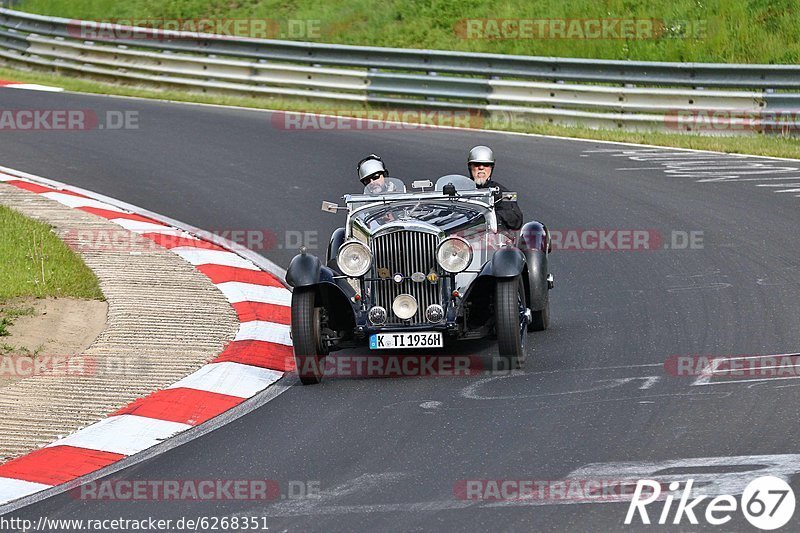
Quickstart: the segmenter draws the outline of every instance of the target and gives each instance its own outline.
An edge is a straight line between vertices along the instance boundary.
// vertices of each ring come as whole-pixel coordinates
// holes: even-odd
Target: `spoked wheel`
[[[315,290],[299,288],[294,291],[292,297],[291,328],[294,351],[294,357],[298,375],[303,385],[317,384],[322,380],[324,372],[324,360],[329,348],[322,338],[322,323],[323,309],[315,306]]]
[[[496,284],[495,297],[495,324],[497,336],[499,356],[508,363],[510,369],[520,368],[524,364],[525,354],[524,347],[527,325],[525,320],[526,304],[524,285],[521,276],[508,280],[498,280]]]

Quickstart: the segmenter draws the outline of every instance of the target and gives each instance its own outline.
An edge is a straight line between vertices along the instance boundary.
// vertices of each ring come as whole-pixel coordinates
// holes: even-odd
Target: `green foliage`
[[[273,37],[336,43],[399,47],[427,48],[528,55],[667,61],[767,63],[796,63],[800,57],[800,9],[796,0],[674,0],[662,3],[649,0],[572,0],[564,3],[547,0],[350,0],[326,3],[313,0],[141,0],[22,0],[18,9],[51,15],[94,20],[127,19],[151,19],[155,26],[162,20],[203,18],[270,19],[284,30],[288,20],[307,21],[319,30],[292,36],[283,31]],[[655,19],[662,29],[656,38],[569,39],[565,38],[529,39],[466,38],[456,30],[464,19]]]

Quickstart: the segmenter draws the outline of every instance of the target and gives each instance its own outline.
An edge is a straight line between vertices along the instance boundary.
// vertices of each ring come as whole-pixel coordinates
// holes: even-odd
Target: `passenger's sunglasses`
[[[367,185],[373,181],[375,181],[383,177],[384,175],[385,174],[379,172],[379,173],[374,174],[366,177],[361,180],[361,183],[366,186]]]

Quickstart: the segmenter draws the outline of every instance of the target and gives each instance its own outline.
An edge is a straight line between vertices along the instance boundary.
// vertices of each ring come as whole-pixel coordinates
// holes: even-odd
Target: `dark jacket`
[[[517,203],[518,202],[502,201],[495,205],[495,210],[498,221],[499,229],[517,230],[521,228],[523,221],[523,215]],[[484,185],[477,188],[499,187],[501,193],[509,191],[506,187],[491,178]]]

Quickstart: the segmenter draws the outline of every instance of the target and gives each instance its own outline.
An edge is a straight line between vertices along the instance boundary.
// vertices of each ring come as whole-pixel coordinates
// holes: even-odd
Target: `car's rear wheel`
[[[532,317],[531,321],[528,326],[528,331],[542,331],[546,330],[549,326],[549,297],[545,306],[542,310],[532,312]]]
[[[512,279],[497,281],[495,292],[495,325],[497,337],[499,355],[508,365],[509,369],[515,369],[521,367],[525,359],[524,344],[526,332],[526,323],[524,319],[526,305],[524,285],[520,275]]]
[[[529,285],[530,297],[529,304],[532,310],[531,317],[528,327],[529,332],[546,330],[549,325],[549,296],[550,284],[548,280],[548,268],[547,255],[541,251],[536,250],[528,252]]]
[[[313,288],[299,288],[294,290],[292,297],[291,328],[295,362],[299,378],[304,385],[316,384],[321,381],[324,373],[324,360],[328,352],[328,348],[322,337],[322,323],[323,309],[315,306],[315,292]]]

